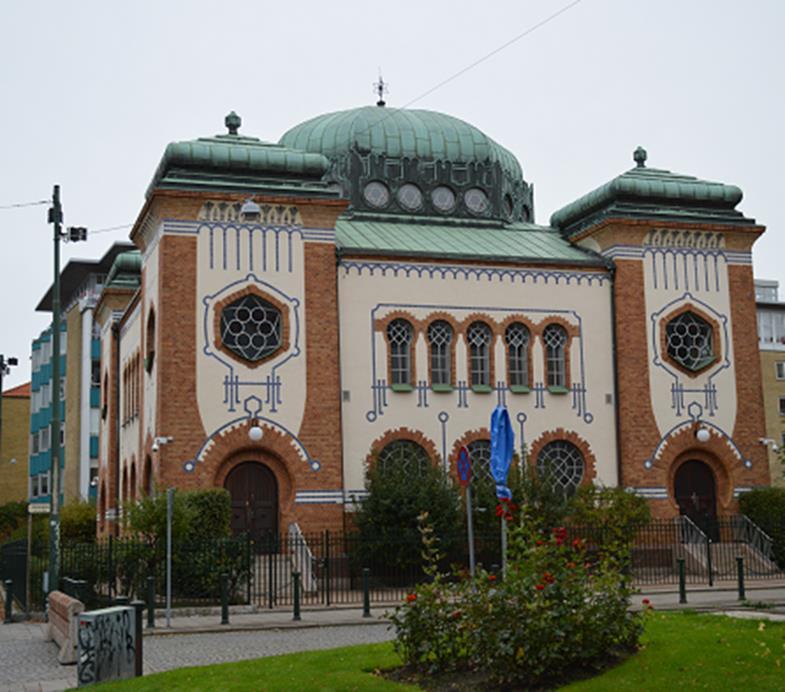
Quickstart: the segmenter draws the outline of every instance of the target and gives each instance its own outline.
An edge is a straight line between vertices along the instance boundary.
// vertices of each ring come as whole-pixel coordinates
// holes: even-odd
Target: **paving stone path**
[[[166,636],[144,637],[145,674],[191,666],[236,661],[280,654],[386,641],[392,639],[392,633],[384,623],[352,626],[326,627],[299,629],[276,629],[198,634],[177,634]],[[52,692],[76,686],[76,666],[60,666],[56,661],[57,649],[55,645],[43,640],[42,625],[19,624],[0,626],[0,691],[5,692]]]

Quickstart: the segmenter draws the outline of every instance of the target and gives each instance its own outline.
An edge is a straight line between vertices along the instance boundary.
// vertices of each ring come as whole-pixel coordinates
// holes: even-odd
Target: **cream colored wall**
[[[191,232],[197,236],[197,332],[195,336],[197,351],[197,393],[199,409],[208,437],[233,421],[253,414],[281,425],[296,436],[301,426],[306,396],[304,284],[304,241],[299,230],[282,226],[265,230],[243,226],[224,231],[226,224],[204,222],[191,225]],[[214,331],[216,304],[250,286],[284,305],[288,311],[290,349],[252,369],[215,347],[216,335]],[[272,402],[273,390],[267,385],[276,377],[280,379],[280,403]],[[225,386],[234,379],[238,384],[234,387]]]
[[[736,418],[736,373],[733,354],[731,313],[728,285],[728,261],[725,254],[658,247],[644,249],[643,257],[648,355],[651,365],[649,369],[649,382],[653,410],[660,434],[664,436],[677,425],[690,420],[690,413],[732,436]],[[666,360],[661,347],[661,326],[663,318],[690,303],[711,318],[719,325],[721,359],[705,371],[694,376],[687,375]],[[705,389],[716,386],[717,407],[713,409],[707,403]],[[673,406],[672,387],[683,388],[681,406]]]
[[[107,315],[106,319],[101,325],[100,333],[101,337],[101,406],[103,411],[104,400],[108,395],[104,390],[104,376],[108,374],[107,382],[111,389],[111,373],[109,372],[112,361],[112,336],[111,332],[112,322],[111,316]],[[99,469],[104,469],[105,474],[109,456],[109,443],[110,429],[109,431],[110,420],[108,416],[101,419],[101,423],[99,441]],[[106,308],[103,309],[108,313],[111,312]],[[103,472],[101,477],[106,478]]]
[[[544,432],[561,428],[575,432],[589,443],[597,462],[597,482],[608,485],[617,484],[613,394],[612,333],[609,280],[600,281],[598,275],[572,271],[550,272],[542,269],[518,270],[501,267],[500,272],[484,267],[441,274],[438,265],[418,265],[418,270],[393,272],[393,263],[344,260],[338,268],[341,341],[341,374],[344,393],[343,426],[345,487],[348,493],[364,488],[364,464],[373,442],[388,431],[404,427],[420,431],[433,442],[440,454],[451,454],[453,444],[467,432],[489,426],[491,413],[497,404],[497,393],[484,394],[467,392],[466,407],[459,405],[458,392],[442,393],[427,392],[428,406],[418,406],[418,392],[398,393],[386,389],[387,406],[377,407],[371,387],[376,370],[376,378],[387,378],[387,350],[384,335],[373,330],[373,321],[400,309],[419,319],[437,311],[447,312],[460,322],[473,313],[483,313],[500,322],[512,315],[520,315],[536,323],[556,314],[581,330],[579,336],[574,338],[570,349],[572,382],[586,381],[586,408],[579,416],[571,394],[542,393],[544,407],[537,407],[537,394],[506,394],[506,402],[516,434],[516,448],[521,446],[519,415],[525,415],[524,441],[529,445]],[[427,346],[423,337],[416,344],[417,380],[428,380]],[[534,343],[532,383],[542,383],[545,375],[541,342],[538,338]],[[459,337],[456,350],[457,380],[467,380],[465,342]],[[495,341],[496,380],[505,380],[505,347],[501,339]],[[371,343],[375,345],[375,358],[371,352]]]

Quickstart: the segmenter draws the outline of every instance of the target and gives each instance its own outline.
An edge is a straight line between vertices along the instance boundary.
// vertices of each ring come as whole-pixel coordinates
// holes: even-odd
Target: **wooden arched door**
[[[234,534],[249,533],[254,540],[259,541],[271,533],[276,534],[278,530],[278,484],[273,472],[264,464],[256,462],[243,462],[235,467],[228,475],[224,485],[231,495],[232,507],[231,527]]]
[[[674,481],[674,490],[680,513],[687,516],[711,538],[717,540],[716,484],[713,472],[707,464],[698,460],[689,460],[682,464],[677,470]]]

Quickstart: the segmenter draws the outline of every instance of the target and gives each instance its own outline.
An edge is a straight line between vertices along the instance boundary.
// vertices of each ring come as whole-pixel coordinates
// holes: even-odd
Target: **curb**
[[[194,634],[211,634],[237,632],[309,629],[335,627],[389,625],[390,621],[382,617],[351,621],[328,622],[310,621],[300,621],[265,623],[232,624],[226,625],[202,626],[183,628],[174,628],[158,627],[151,629],[144,628],[143,637],[161,637]]]

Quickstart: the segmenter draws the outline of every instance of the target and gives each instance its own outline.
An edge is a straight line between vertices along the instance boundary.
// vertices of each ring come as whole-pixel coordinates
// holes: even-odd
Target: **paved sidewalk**
[[[280,654],[390,640],[393,634],[383,616],[394,604],[372,607],[372,618],[363,618],[361,608],[303,609],[300,621],[293,621],[291,609],[265,610],[250,613],[247,608],[239,608],[230,613],[230,625],[220,625],[220,609],[209,609],[196,614],[174,616],[168,629],[160,612],[154,629],[145,629],[144,653],[146,674],[183,667],[235,661]],[[17,623],[10,625],[0,625],[0,692],[52,692],[76,686],[76,666],[59,666],[56,659],[58,647],[44,640],[43,625],[38,623]],[[724,584],[711,588],[704,586],[688,586],[686,605],[679,605],[678,591],[670,587],[647,589],[631,599],[634,608],[641,608],[646,597],[657,610],[691,609],[712,611],[735,617],[785,621],[785,583],[748,584],[744,608],[739,601],[735,586]],[[750,604],[761,604],[757,609]]]

